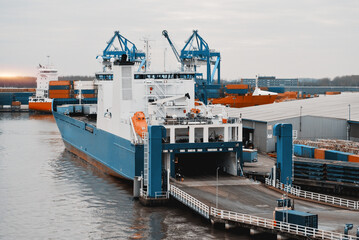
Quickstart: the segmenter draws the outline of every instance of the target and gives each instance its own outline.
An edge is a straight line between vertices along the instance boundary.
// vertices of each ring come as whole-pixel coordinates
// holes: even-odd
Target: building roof
[[[302,106],[302,116],[314,116],[343,119],[348,120],[349,118],[349,103],[350,105],[350,120],[355,121],[359,121],[359,93],[347,93],[349,92],[338,95],[320,95],[319,97],[292,101],[283,102],[243,108],[232,108],[228,110],[230,116],[238,116],[242,113],[242,118],[250,120],[268,122],[291,118],[298,117],[300,116],[300,109]]]

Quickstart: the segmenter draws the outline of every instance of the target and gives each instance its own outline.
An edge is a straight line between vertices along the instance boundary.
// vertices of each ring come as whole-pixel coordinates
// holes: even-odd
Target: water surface
[[[189,210],[177,204],[165,207],[144,207],[132,198],[132,187],[130,183],[116,179],[104,174],[66,150],[52,115],[39,115],[27,113],[0,113],[0,239],[250,239],[246,231],[226,231],[214,228],[206,221]]]

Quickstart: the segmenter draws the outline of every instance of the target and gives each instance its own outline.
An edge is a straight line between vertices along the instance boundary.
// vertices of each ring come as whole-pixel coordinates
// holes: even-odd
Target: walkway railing
[[[283,222],[274,220],[241,213],[224,210],[212,207],[211,208],[207,205],[198,200],[182,190],[170,184],[170,194],[175,198],[184,204],[188,206],[202,215],[207,218],[214,217],[218,219],[247,224],[251,226],[255,226],[266,229],[274,230],[278,233],[287,233],[292,235],[301,236],[307,237],[313,239],[342,240],[359,240],[359,238],[351,235],[346,235],[334,232],[322,230],[314,228],[293,224]]]
[[[184,204],[196,211],[203,216],[209,219],[210,215],[209,210],[209,206],[208,206],[190,195],[176,187],[172,185],[170,185],[170,191],[171,195],[177,199]]]
[[[269,229],[279,230],[281,232],[289,233],[294,235],[307,237],[319,239],[336,239],[340,240],[344,239],[351,240],[357,240],[358,238],[354,236],[341,234],[339,233],[322,230],[314,228],[308,227],[287,223],[259,217],[251,215],[217,209],[218,208],[211,207],[211,215],[218,218],[225,220],[229,220],[234,222],[238,222]]]
[[[357,201],[341,198],[323,194],[308,191],[302,190],[299,188],[295,186],[288,185],[278,182],[276,182],[276,186],[275,187],[281,190],[291,194],[298,197],[314,200],[316,201],[328,203],[334,205],[341,206],[356,210],[359,210],[359,201]],[[272,187],[272,181],[268,178],[265,179],[265,184],[267,185],[271,185]]]
[[[157,199],[168,199],[169,197],[169,192],[165,192],[161,191],[162,192],[155,192],[155,196],[154,198]],[[151,199],[151,198],[153,199],[153,197],[149,197],[146,190],[140,189],[140,196],[146,199]]]

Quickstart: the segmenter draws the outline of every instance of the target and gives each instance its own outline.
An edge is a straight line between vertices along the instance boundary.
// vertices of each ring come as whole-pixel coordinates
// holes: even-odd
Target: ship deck
[[[97,127],[96,124],[96,118],[90,118],[84,115],[71,115],[71,117],[79,121],[81,121],[91,125],[95,127]]]

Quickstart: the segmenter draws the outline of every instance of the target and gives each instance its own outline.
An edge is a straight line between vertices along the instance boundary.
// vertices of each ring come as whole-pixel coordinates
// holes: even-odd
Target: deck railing
[[[158,199],[168,199],[169,197],[169,192],[163,191],[159,192],[155,192],[155,197],[153,198]],[[146,199],[152,198],[154,197],[149,197],[146,190],[140,189],[140,196]]]

